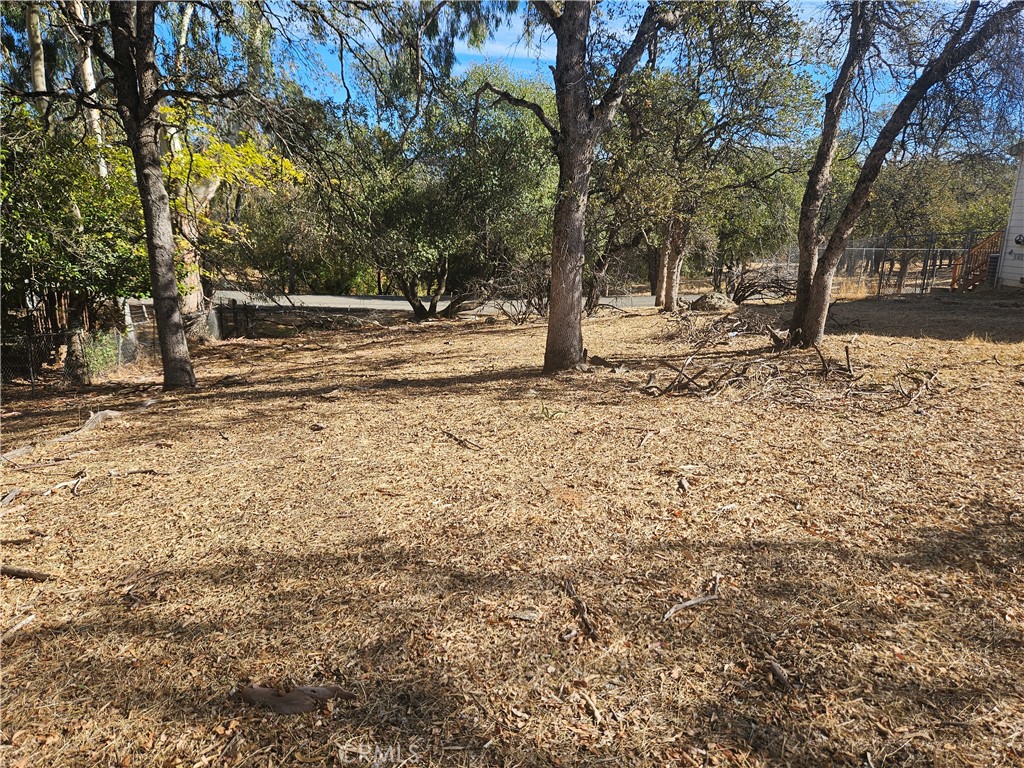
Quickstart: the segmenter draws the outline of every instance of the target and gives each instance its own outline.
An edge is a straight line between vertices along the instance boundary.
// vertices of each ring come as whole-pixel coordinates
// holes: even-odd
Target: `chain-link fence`
[[[984,242],[993,233],[982,231],[949,233],[937,232],[895,234],[891,233],[879,237],[851,240],[838,266],[834,286],[834,294],[838,296],[882,296],[931,292],[937,289],[950,289],[956,274],[977,245]],[[795,245],[788,254],[790,262],[799,261]]]
[[[78,331],[64,331],[56,333],[30,333],[19,335],[4,334],[0,346],[0,375],[4,382],[24,382],[34,387],[42,383],[66,383],[79,381],[83,372],[90,376],[99,376],[110,373],[123,366],[159,362],[159,350],[154,322],[149,319],[127,331],[114,330],[90,332]]]

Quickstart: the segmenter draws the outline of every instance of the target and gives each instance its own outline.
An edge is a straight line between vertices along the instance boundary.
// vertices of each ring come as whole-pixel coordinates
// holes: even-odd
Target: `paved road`
[[[411,311],[408,303],[403,297],[383,296],[348,296],[302,295],[277,296],[269,298],[240,291],[217,291],[215,301],[220,304],[229,304],[233,299],[239,303],[257,306],[277,306],[359,311]],[[654,307],[654,297],[646,295],[612,296],[602,301],[621,308],[636,307]],[[498,311],[492,306],[486,306],[472,312],[480,314],[494,314]],[[443,309],[449,302],[445,298],[438,302],[438,309]],[[697,297],[685,296],[688,301]]]

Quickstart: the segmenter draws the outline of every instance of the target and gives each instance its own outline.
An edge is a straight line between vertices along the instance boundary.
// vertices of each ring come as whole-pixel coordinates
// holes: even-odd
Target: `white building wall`
[[[1008,227],[1003,242],[1003,246],[998,275],[997,284],[1001,286],[1024,287],[1024,244],[1015,241],[1019,238],[1024,239],[1024,156],[1022,156],[1018,169],[1017,177]]]

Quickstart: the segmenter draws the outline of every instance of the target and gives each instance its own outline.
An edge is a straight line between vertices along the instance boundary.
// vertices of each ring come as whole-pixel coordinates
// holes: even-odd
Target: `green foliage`
[[[638,72],[617,120],[597,156],[589,244],[590,258],[598,263],[619,252],[648,257],[659,252],[673,216],[688,221],[687,270],[693,274],[715,264],[739,263],[775,254],[793,234],[799,202],[791,171],[798,163],[790,146],[797,140],[811,112],[811,84],[807,74],[789,64],[801,29],[791,10],[781,2],[690,4],[679,28],[665,43],[659,59],[663,67]]]
[[[87,335],[83,342],[82,348],[85,366],[90,374],[97,375],[115,368],[121,363],[121,349],[124,342],[125,336],[121,331],[116,330],[96,332]]]
[[[311,219],[319,216],[334,242],[332,266],[352,290],[377,289],[377,271],[381,272],[385,290],[413,297],[418,293],[461,292],[497,271],[547,251],[550,241],[550,215],[557,175],[548,135],[531,114],[505,104],[478,100],[475,94],[485,79],[537,99],[551,101],[550,88],[532,82],[515,80],[499,67],[475,68],[423,106],[421,118],[404,125],[373,124],[360,109],[324,110],[291,95],[290,110],[302,112],[314,144],[286,128],[286,138],[295,142],[292,154],[302,165],[316,210],[304,209]]]
[[[779,166],[781,158],[768,153],[753,156],[740,167],[733,169],[735,182],[722,191],[715,218],[717,237],[716,265],[734,267],[772,260],[795,240],[801,190],[798,179],[792,174],[773,173]]]
[[[5,115],[2,150],[3,179],[0,183],[3,224],[0,242],[3,250],[2,275],[5,300],[16,306],[22,302],[28,284],[36,294],[56,287],[96,297],[137,296],[148,293],[148,264],[143,233],[143,219],[129,154],[120,148],[103,148],[110,175],[104,180],[97,172],[98,148],[61,130],[49,135],[23,105]]]
[[[971,230],[991,231],[1005,227],[1009,212],[1010,198],[1016,171],[1011,164],[994,160],[974,159],[957,162],[935,157],[922,157],[888,164],[882,171],[873,189],[871,203],[859,225],[863,234],[921,234],[929,232],[963,232]]]
[[[207,113],[168,107],[162,110],[164,119],[184,138],[181,150],[169,152],[166,158],[165,173],[171,187],[183,188],[197,180],[215,178],[228,185],[250,189],[267,189],[282,183],[301,182],[302,176],[293,163],[275,151],[260,145],[251,137],[243,134],[234,141],[228,141],[221,137],[220,132],[211,122]]]

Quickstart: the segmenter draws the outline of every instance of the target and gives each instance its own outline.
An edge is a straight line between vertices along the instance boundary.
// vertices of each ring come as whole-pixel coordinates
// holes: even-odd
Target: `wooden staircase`
[[[966,255],[953,262],[950,291],[969,291],[988,280],[994,255],[997,259],[1001,249],[1004,232],[1000,230],[985,238],[973,246]]]

